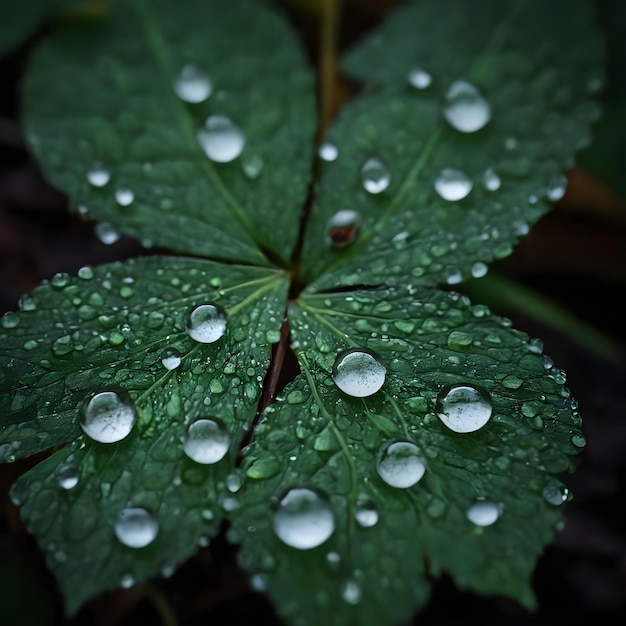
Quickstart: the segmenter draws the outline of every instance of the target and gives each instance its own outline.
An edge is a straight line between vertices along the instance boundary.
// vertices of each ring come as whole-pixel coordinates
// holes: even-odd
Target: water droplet
[[[366,528],[373,527],[379,521],[379,514],[376,505],[370,501],[357,501],[355,509],[354,516],[357,522],[361,527]]]
[[[491,525],[497,521],[501,513],[502,507],[500,504],[490,501],[484,498],[477,498],[475,502],[470,505],[466,511],[466,517],[473,523],[478,526],[486,527]]]
[[[93,186],[98,187],[102,187],[106,185],[109,181],[111,177],[109,171],[108,171],[102,167],[97,166],[88,171],[87,175],[87,179],[89,183]]]
[[[228,117],[219,115],[213,115],[206,119],[205,127],[200,129],[197,134],[198,140],[202,148],[209,159],[215,162],[224,163],[232,161],[241,155],[245,145],[245,138],[243,133],[237,125]]]
[[[115,229],[110,223],[106,222],[100,222],[95,225],[94,230],[96,235],[101,242],[106,245],[110,245],[118,241],[120,237],[119,233]]]
[[[86,280],[89,280],[93,278],[94,274],[93,268],[90,266],[83,266],[78,270],[78,274],[79,278]]]
[[[361,587],[359,585],[355,580],[349,580],[344,583],[341,592],[343,598],[348,604],[355,605],[359,603],[361,599],[362,593]]]
[[[426,468],[424,456],[418,446],[410,442],[402,441],[398,441],[393,443],[382,449],[377,462],[377,471],[382,480],[392,487],[399,488],[408,488],[419,482],[423,476]]]
[[[92,439],[101,443],[114,443],[120,441],[129,435],[135,424],[137,416],[135,407],[128,393],[121,391],[102,391],[93,395],[81,412],[80,424],[83,431]]]
[[[550,505],[558,506],[570,499],[571,493],[568,488],[563,485],[556,484],[552,484],[545,487],[542,492],[543,497]]]
[[[435,180],[434,186],[439,196],[443,199],[449,201],[458,201],[465,198],[469,194],[472,189],[473,185],[467,175],[461,170],[450,168],[443,168],[440,172]]]
[[[328,142],[324,142],[319,146],[318,150],[318,154],[321,159],[327,162],[331,162],[336,160],[338,156],[338,149],[335,145]]]
[[[128,589],[134,585],[135,583],[135,579],[132,574],[128,573],[127,573],[122,576],[120,583],[121,588]]]
[[[263,169],[264,165],[263,159],[258,155],[251,155],[242,159],[242,169],[246,177],[251,180],[256,180],[260,175]]]
[[[365,348],[352,348],[344,351],[337,355],[333,368],[333,379],[338,388],[345,393],[353,397],[369,397],[379,391],[385,382],[386,372],[386,367],[378,360],[378,356],[373,352]]]
[[[73,463],[68,463],[57,468],[56,475],[57,481],[60,487],[66,490],[73,489],[78,484],[79,478],[79,474],[77,469]]]
[[[129,206],[134,200],[134,192],[130,189],[125,187],[121,187],[115,190],[115,198],[118,205],[123,206]]]
[[[389,186],[391,179],[390,173],[386,165],[379,159],[374,157],[367,160],[363,165],[361,169],[361,178],[364,189],[372,194],[378,194],[386,190]]]
[[[189,336],[196,341],[202,343],[213,343],[225,335],[227,320],[225,311],[218,305],[210,303],[204,303],[193,307],[187,313],[186,331]]]
[[[143,508],[139,507],[127,507],[118,514],[114,527],[116,536],[120,542],[129,547],[134,548],[141,548],[146,546],[153,542],[157,535],[159,530],[159,524],[150,512]]]
[[[461,80],[453,83],[447,91],[445,97],[446,103],[444,111],[445,118],[456,130],[466,133],[471,133],[481,129],[491,120],[491,108],[488,102],[474,85],[466,81]]]
[[[320,492],[305,488],[291,488],[281,499],[273,517],[273,527],[276,534],[286,545],[303,550],[314,548],[324,543],[333,533],[335,526],[334,515],[329,501]]]
[[[546,189],[546,193],[548,200],[555,202],[560,200],[564,197],[566,190],[568,181],[566,175],[559,173],[551,178],[548,183]]]
[[[501,185],[501,180],[500,178],[493,168],[488,168],[483,175],[483,183],[485,188],[490,191],[495,191],[499,189]]]
[[[421,67],[415,67],[410,70],[407,76],[407,79],[410,84],[417,89],[421,90],[426,88],[430,86],[432,82],[432,76]]]
[[[481,262],[475,262],[471,268],[471,274],[473,278],[480,278],[486,275],[488,271],[488,267],[485,263]]]
[[[181,364],[181,353],[175,348],[169,347],[162,351],[160,358],[162,364],[166,369],[171,370],[175,369]]]
[[[481,429],[489,420],[492,413],[492,407],[491,400],[487,392],[469,385],[454,385],[443,388],[439,393],[436,403],[436,413],[446,427],[458,433],[468,433]]]
[[[14,328],[18,326],[20,321],[19,314],[13,311],[9,311],[4,314],[0,319],[0,323],[4,329],[9,329]]]
[[[361,222],[361,217],[356,211],[350,210],[340,210],[332,216],[328,223],[327,232],[327,238],[330,244],[337,247],[343,247],[353,242],[357,237]]]
[[[190,424],[185,435],[183,444],[185,453],[193,460],[198,463],[205,464],[215,464],[224,458],[230,446],[230,436],[224,424],[218,420],[206,418],[200,418]]]
[[[210,78],[199,68],[195,65],[190,63],[184,66],[174,81],[173,88],[178,97],[184,101],[190,103],[199,103],[204,101],[211,95],[213,87]]]

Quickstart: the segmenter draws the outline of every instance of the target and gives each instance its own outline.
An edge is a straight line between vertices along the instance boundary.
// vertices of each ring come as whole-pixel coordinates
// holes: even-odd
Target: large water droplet
[[[208,75],[195,65],[190,63],[184,66],[174,81],[173,87],[176,94],[184,101],[190,103],[199,103],[207,99],[212,94],[212,83]]]
[[[436,403],[436,413],[446,427],[458,433],[468,433],[481,429],[489,420],[492,413],[492,407],[491,400],[487,392],[469,385],[452,385],[444,388],[439,392]]]
[[[337,247],[343,247],[353,242],[356,238],[358,234],[361,222],[361,217],[355,210],[341,210],[334,214],[329,221],[327,231],[327,237],[330,244]]]
[[[216,419],[200,418],[190,424],[184,437],[183,444],[185,453],[193,460],[201,464],[215,464],[224,458],[230,446],[230,435],[223,423]]]
[[[132,548],[141,548],[146,546],[153,542],[157,535],[159,530],[159,524],[150,512],[143,508],[139,507],[128,507],[119,512],[115,525],[115,533],[119,541],[125,545]]]
[[[378,457],[377,466],[377,471],[382,480],[392,487],[399,488],[408,488],[419,482],[423,476],[426,468],[424,457],[419,447],[413,443],[404,441],[399,441],[393,443],[382,450]]]
[[[95,187],[102,187],[106,185],[109,181],[111,176],[109,171],[104,168],[100,166],[97,166],[88,171],[87,175],[87,179],[90,184]]]
[[[129,206],[134,200],[134,192],[130,189],[125,187],[121,187],[115,190],[115,198],[118,205],[123,206]]]
[[[218,305],[210,303],[204,303],[193,307],[187,312],[186,331],[191,338],[200,343],[213,343],[225,335],[227,321],[226,312]]]
[[[378,194],[386,190],[389,186],[391,180],[391,176],[387,166],[379,159],[374,157],[367,160],[363,165],[361,169],[361,178],[364,189],[372,194]]]
[[[468,177],[462,170],[451,168],[443,168],[440,172],[435,180],[434,186],[439,196],[443,199],[449,201],[458,201],[466,197],[472,189],[473,185],[471,181]]]
[[[385,382],[386,372],[386,367],[378,360],[378,356],[373,352],[365,348],[353,348],[344,351],[337,355],[333,368],[333,379],[338,388],[345,393],[353,397],[369,397],[379,391]]]
[[[245,138],[243,133],[237,125],[228,117],[219,115],[212,115],[206,120],[205,127],[200,129],[197,134],[198,141],[208,158],[215,162],[224,163],[232,161],[241,155],[245,144]]]
[[[410,70],[407,76],[407,79],[410,84],[417,89],[421,90],[429,87],[432,82],[432,76],[421,67],[415,67]]]
[[[445,94],[446,104],[444,110],[444,115],[449,123],[460,132],[469,133],[477,131],[484,127],[491,120],[491,108],[488,102],[476,87],[467,81],[460,80],[453,83]]]
[[[176,369],[180,364],[181,362],[181,354],[176,348],[168,347],[161,353],[160,357],[162,365],[167,369],[170,370]]]
[[[315,548],[325,542],[333,533],[335,526],[334,515],[329,501],[320,492],[306,488],[291,488],[281,499],[273,517],[273,527],[276,534],[286,545],[303,550]]]
[[[129,435],[135,424],[137,416],[135,406],[127,392],[120,391],[102,391],[93,395],[81,412],[80,424],[83,431],[92,439],[100,443],[114,443],[120,441]]]
[[[325,142],[320,145],[318,149],[318,154],[321,159],[328,162],[331,162],[337,159],[338,155],[338,149],[335,145],[328,142]]]
[[[478,526],[486,527],[491,525],[497,521],[501,513],[502,507],[500,504],[490,501],[484,498],[477,498],[475,502],[470,505],[466,511],[466,516],[470,521]]]

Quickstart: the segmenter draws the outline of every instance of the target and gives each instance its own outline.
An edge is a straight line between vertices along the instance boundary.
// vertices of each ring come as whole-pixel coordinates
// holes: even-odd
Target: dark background
[[[575,498],[565,506],[565,526],[540,558],[532,581],[540,608],[530,613],[511,600],[476,596],[459,590],[446,578],[434,582],[432,601],[413,621],[421,626],[463,624],[477,620],[486,626],[500,624],[535,626],[555,623],[621,625],[626,623],[626,332],[623,303],[626,274],[626,81],[623,77],[626,24],[626,2],[606,0],[597,2],[599,24],[606,31],[609,45],[608,83],[600,96],[605,101],[606,115],[596,128],[596,140],[569,173],[568,193],[506,260],[498,262],[492,269],[530,288],[604,334],[614,347],[610,357],[581,344],[580,337],[503,304],[492,309],[512,319],[515,327],[543,340],[544,350],[568,375],[568,385],[579,404],[587,446],[579,457],[577,471],[565,479]],[[156,578],[150,586],[105,594],[89,603],[71,621],[63,618],[62,599],[34,541],[25,531],[7,493],[14,479],[38,459],[28,459],[0,467],[0,626],[123,626],[140,623],[189,626],[212,624],[280,623],[266,599],[249,588],[247,576],[235,564],[236,549],[220,537],[199,552],[169,578]],[[31,48],[46,32],[45,28],[0,60],[0,313],[16,309],[19,296],[59,271],[74,273],[81,267],[152,253],[125,236],[113,245],[103,245],[94,234],[93,225],[68,212],[66,197],[48,185],[24,145],[20,124],[20,83]],[[397,2],[390,0],[345,0],[336,35],[341,49],[371,27]],[[281,3],[289,12],[315,65],[320,64],[318,41],[321,0],[285,0]],[[326,121],[356,86],[337,77]]]

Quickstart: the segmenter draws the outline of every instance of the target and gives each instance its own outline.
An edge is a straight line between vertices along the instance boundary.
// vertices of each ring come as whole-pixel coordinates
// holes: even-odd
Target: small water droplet
[[[451,168],[443,168],[440,172],[435,180],[434,186],[436,191],[441,198],[448,201],[458,201],[463,199],[469,194],[472,189],[473,185],[469,178],[462,170]]]
[[[481,429],[489,420],[492,413],[492,407],[491,400],[487,392],[469,385],[452,385],[444,388],[439,392],[436,403],[436,413],[445,426],[457,433],[468,433]]]
[[[367,528],[375,526],[379,519],[379,514],[376,505],[370,501],[357,501],[355,509],[354,516],[358,524],[363,528]]]
[[[78,271],[78,277],[84,280],[89,280],[93,278],[94,274],[93,268],[90,266],[82,266]]]
[[[98,166],[88,171],[87,175],[87,179],[90,184],[95,187],[102,187],[106,185],[109,181],[111,177],[109,171],[102,167]]]
[[[106,245],[110,245],[118,241],[120,237],[119,233],[115,229],[110,223],[106,222],[100,222],[95,225],[94,230],[96,235],[101,242]]]
[[[151,513],[144,508],[138,507],[128,507],[119,512],[115,523],[114,530],[119,541],[125,545],[132,548],[141,548],[146,546],[153,542],[157,535],[159,530],[159,524]]]
[[[81,412],[80,424],[83,431],[92,439],[100,443],[114,443],[120,441],[129,435],[136,422],[137,416],[135,406],[127,392],[121,391],[102,391],[93,395]]]
[[[362,591],[360,586],[356,581],[351,579],[345,582],[342,588],[341,593],[343,598],[348,604],[355,605],[359,603],[361,599],[362,595]]]
[[[327,232],[327,238],[330,244],[337,247],[343,247],[353,242],[357,237],[361,223],[361,217],[356,211],[350,210],[340,210],[332,216],[328,223]]]
[[[115,198],[118,205],[123,206],[129,206],[134,200],[134,192],[130,189],[126,187],[121,187],[115,190]]]
[[[127,589],[131,587],[135,584],[135,579],[132,574],[128,573],[127,573],[122,576],[120,583],[121,588]]]
[[[204,101],[211,95],[213,88],[212,83],[207,74],[194,64],[190,63],[182,67],[181,71],[175,79],[173,85],[174,90],[178,97],[184,101],[190,103],[199,103]]]
[[[365,348],[351,348],[337,355],[333,368],[333,379],[338,388],[345,393],[353,397],[369,397],[379,391],[385,382],[386,374],[386,368],[379,360],[378,356],[373,352]]]
[[[204,303],[193,307],[187,312],[186,331],[189,336],[196,341],[202,343],[212,343],[222,338],[226,331],[227,320],[226,313],[223,308],[216,304],[210,303]]]
[[[391,179],[390,173],[386,165],[378,158],[374,157],[367,160],[363,165],[361,169],[361,178],[364,189],[372,194],[378,194],[386,190],[389,186]]]
[[[75,465],[70,462],[59,467],[55,473],[58,484],[62,489],[69,490],[74,488],[78,484],[79,478],[79,474]]]
[[[335,161],[338,157],[338,148],[333,144],[328,142],[324,142],[319,146],[318,150],[318,154],[321,159],[327,162]]]
[[[332,509],[328,499],[319,492],[308,488],[291,488],[281,499],[273,516],[273,527],[276,534],[285,544],[294,548],[304,550],[315,548],[329,539],[335,528],[335,521]]]
[[[160,356],[161,362],[164,367],[169,370],[173,370],[177,368],[181,362],[181,353],[175,348],[169,347],[162,351]]]
[[[484,127],[491,120],[491,108],[487,100],[475,86],[467,81],[460,80],[453,83],[446,92],[445,98],[446,102],[444,110],[445,117],[452,127],[461,132],[468,133],[476,132]]]
[[[426,467],[424,457],[420,449],[414,443],[403,441],[397,441],[383,448],[379,454],[377,465],[377,472],[384,482],[394,488],[408,488],[418,483],[424,475]]]
[[[558,506],[570,499],[571,493],[568,488],[563,485],[556,484],[552,484],[545,487],[542,492],[543,497],[550,505]]]
[[[500,178],[493,168],[488,168],[483,175],[483,183],[485,188],[490,191],[495,191],[499,189],[501,185],[501,180]]]
[[[567,187],[568,180],[564,174],[560,173],[551,178],[548,183],[546,189],[546,193],[548,200],[555,202],[560,200],[564,197]]]
[[[198,463],[205,464],[215,464],[224,458],[230,446],[230,436],[227,429],[221,421],[214,419],[204,418],[200,418],[190,424],[185,435],[183,443],[185,453],[193,460]]]
[[[488,271],[488,267],[485,263],[481,262],[475,262],[471,268],[471,274],[473,278],[480,278],[486,275]]]
[[[490,501],[484,498],[477,498],[475,502],[470,505],[466,511],[466,517],[473,523],[478,526],[485,527],[494,524],[500,516],[502,508],[500,504]]]
[[[232,161],[241,155],[245,145],[245,138],[243,133],[239,127],[228,117],[220,115],[213,115],[206,119],[204,128],[200,129],[197,134],[198,140],[207,157],[214,162],[224,163]]]
[[[13,311],[7,311],[0,319],[0,323],[4,329],[11,329],[16,327],[19,325],[20,319],[19,314]]]
[[[264,166],[264,162],[261,156],[255,154],[246,157],[242,159],[242,169],[246,177],[251,180],[256,180],[261,174]]]
[[[417,89],[421,90],[426,88],[430,86],[432,82],[432,76],[426,71],[420,67],[414,67],[408,72],[407,79],[410,84]]]

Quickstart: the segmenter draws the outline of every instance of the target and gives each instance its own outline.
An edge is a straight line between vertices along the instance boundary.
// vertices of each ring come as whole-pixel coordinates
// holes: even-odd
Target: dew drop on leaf
[[[146,546],[153,542],[157,535],[159,530],[159,524],[152,514],[144,508],[140,507],[128,507],[119,512],[117,517],[114,528],[116,536],[121,543],[132,548],[141,548]]]
[[[112,443],[119,442],[130,434],[136,422],[137,417],[135,406],[127,392],[119,391],[101,391],[93,395],[83,408],[81,412],[80,425],[85,434],[95,441],[102,443]]]
[[[492,413],[492,407],[491,400],[487,392],[469,385],[452,385],[444,388],[439,392],[436,402],[436,413],[445,426],[456,433],[468,433],[481,429],[489,420]]]
[[[118,241],[120,237],[119,233],[115,229],[110,223],[106,222],[100,222],[95,225],[94,230],[96,235],[101,242],[106,245],[110,245]]]
[[[173,370],[177,368],[181,362],[181,353],[175,348],[169,347],[164,349],[160,356],[161,364],[168,370]]]
[[[490,191],[495,191],[499,189],[501,185],[501,180],[500,178],[493,168],[488,168],[483,175],[483,183],[485,188]]]
[[[355,509],[354,516],[358,524],[363,528],[367,528],[375,526],[379,519],[379,514],[376,506],[373,502],[365,500],[357,501]]]
[[[220,115],[212,115],[207,118],[205,126],[198,131],[197,136],[199,142],[207,157],[212,161],[222,163],[230,162],[240,156],[245,145],[245,138],[243,133],[239,127],[228,117]]]
[[[432,76],[426,71],[420,67],[414,67],[408,72],[407,79],[410,84],[417,89],[421,90],[426,88],[430,86],[432,82]]]
[[[352,348],[343,351],[337,355],[333,368],[333,379],[338,388],[345,393],[353,397],[369,397],[379,391],[385,382],[386,374],[386,368],[379,360],[378,356],[373,352],[365,348]]]
[[[355,211],[346,209],[339,211],[333,215],[329,221],[327,229],[327,239],[330,244],[337,247],[343,247],[353,242],[356,238],[358,234],[361,222],[361,216]]]
[[[436,191],[441,198],[448,201],[458,201],[464,198],[469,194],[473,187],[472,183],[468,177],[462,170],[451,168],[443,168],[435,179],[434,187]]]
[[[445,117],[452,127],[463,133],[471,133],[481,129],[491,120],[491,108],[488,101],[474,85],[466,81],[460,80],[455,82],[450,86],[445,95],[446,104],[444,110]]]
[[[226,454],[230,446],[230,436],[226,428],[221,421],[215,419],[205,418],[200,418],[190,424],[184,437],[183,444],[184,450],[188,457],[194,461],[201,464],[214,464],[220,461]]]
[[[501,513],[502,506],[499,504],[483,498],[477,498],[468,508],[466,511],[466,516],[474,525],[485,527],[494,524],[498,519]]]
[[[251,155],[247,157],[242,159],[242,169],[246,177],[250,180],[256,180],[261,174],[264,166],[264,162],[261,156],[257,155]]]
[[[570,499],[571,493],[568,488],[562,485],[554,484],[549,484],[542,491],[543,498],[550,504],[554,506],[558,506]]]
[[[567,186],[567,177],[563,174],[560,173],[551,178],[548,183],[546,189],[546,193],[548,200],[555,202],[561,200],[565,194]]]
[[[102,187],[106,185],[109,181],[111,176],[109,171],[102,167],[97,166],[88,171],[87,175],[87,179],[90,184],[95,187]]]
[[[323,160],[327,162],[331,162],[336,160],[338,156],[338,148],[333,144],[328,142],[324,142],[319,146],[318,151],[318,156]]]
[[[18,326],[20,321],[19,314],[13,311],[9,311],[4,314],[0,319],[0,323],[4,329],[10,329],[14,328]]]
[[[175,79],[173,85],[174,90],[178,97],[182,100],[189,103],[199,103],[204,101],[211,95],[213,88],[211,80],[207,74],[194,64],[189,63],[184,65]]]
[[[187,334],[194,340],[200,343],[212,343],[218,340],[225,335],[227,321],[226,312],[218,305],[211,303],[204,303],[193,307],[187,312],[186,329]]]
[[[274,530],[279,539],[287,545],[300,550],[312,549],[322,544],[330,538],[335,528],[335,521],[332,509],[329,501],[322,493],[311,489],[298,487],[290,489],[280,500],[274,513],[272,521]]]
[[[382,480],[390,486],[397,488],[408,488],[418,483],[425,473],[426,466],[424,457],[419,447],[413,443],[404,441],[396,441],[382,449],[377,459],[377,471]]]
[[[56,472],[56,478],[59,485],[62,489],[69,490],[74,488],[78,484],[79,478],[79,474],[77,468],[70,462],[59,467]]]
[[[343,598],[348,604],[355,605],[359,603],[361,599],[362,595],[362,590],[359,584],[354,580],[350,579],[344,583],[341,592]]]
[[[115,190],[115,199],[118,205],[125,207],[130,205],[134,200],[134,192],[130,189],[126,187],[121,187]]]
[[[360,172],[362,184],[365,190],[372,194],[378,194],[386,190],[389,186],[391,180],[391,176],[388,168],[379,158],[373,157],[367,160],[363,165]]]

